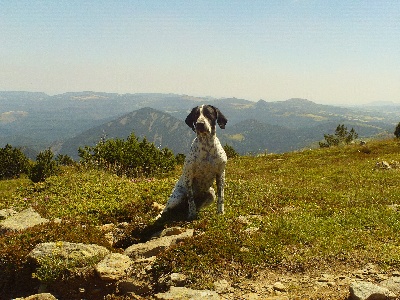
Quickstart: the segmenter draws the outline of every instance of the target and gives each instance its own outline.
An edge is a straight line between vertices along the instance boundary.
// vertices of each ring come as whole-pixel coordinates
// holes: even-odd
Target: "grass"
[[[371,262],[386,268],[400,268],[400,212],[388,206],[395,204],[400,205],[400,169],[383,170],[374,168],[377,161],[400,161],[400,146],[397,140],[369,142],[366,146],[353,145],[344,147],[312,150],[282,154],[274,154],[257,157],[241,157],[229,160],[226,173],[225,201],[226,213],[222,216],[215,214],[215,204],[202,211],[198,219],[184,225],[194,228],[197,234],[191,239],[177,245],[165,252],[158,258],[153,267],[155,278],[169,272],[183,272],[189,277],[194,287],[209,287],[217,278],[230,276],[230,280],[239,281],[259,270],[277,268],[292,272],[302,272],[341,264],[351,267],[359,267]],[[24,255],[39,241],[49,241],[65,235],[64,241],[75,241],[105,243],[95,226],[110,222],[129,221],[133,228],[143,228],[143,224],[150,224],[157,213],[152,206],[153,202],[165,203],[180,173],[179,167],[170,177],[134,180],[119,177],[100,171],[79,170],[69,168],[58,176],[51,177],[43,183],[33,184],[23,180],[17,180],[0,182],[0,208],[12,206],[20,209],[31,205],[47,218],[54,219],[74,220],[74,224],[85,224],[89,226],[64,226],[44,225],[28,232],[0,236],[0,247],[3,256],[2,265],[8,265],[23,260]]]

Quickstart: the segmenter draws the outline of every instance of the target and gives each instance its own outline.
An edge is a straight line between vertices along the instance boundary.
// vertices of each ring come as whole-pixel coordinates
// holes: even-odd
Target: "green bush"
[[[35,164],[33,166],[29,174],[29,179],[30,179],[34,182],[46,181],[45,180],[46,178],[52,175],[56,175],[59,170],[59,168],[55,160],[53,160],[54,155],[50,149],[41,152],[37,155]]]
[[[346,126],[339,124],[336,129],[334,135],[326,134],[324,134],[324,136],[325,142],[319,142],[320,147],[323,148],[327,148],[333,146],[338,146],[342,144],[348,145],[356,139],[358,138],[358,134],[356,132],[353,127],[349,132]]]
[[[239,156],[239,155],[233,147],[227,144],[226,143],[223,147],[224,150],[227,156],[227,158],[234,158]]]
[[[153,143],[148,142],[145,138],[140,142],[133,132],[126,140],[119,139],[101,140],[95,147],[89,147],[79,148],[78,152],[81,159],[81,163],[87,166],[94,167],[107,170],[120,176],[123,175],[130,177],[153,176],[167,173],[175,168],[176,164],[176,160],[171,150],[165,148],[161,150],[155,147]]]
[[[0,179],[6,179],[19,178],[21,174],[28,172],[30,166],[28,158],[23,154],[21,150],[17,148],[13,148],[11,145],[7,144],[4,148],[0,148]]]

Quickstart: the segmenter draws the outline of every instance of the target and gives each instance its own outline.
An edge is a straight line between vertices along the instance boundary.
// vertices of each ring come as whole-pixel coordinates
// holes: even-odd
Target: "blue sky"
[[[328,104],[360,104],[375,101],[400,101],[400,1],[351,1],[293,0],[265,1],[190,1],[165,0],[121,1],[17,1],[0,0],[0,90],[42,91],[51,95],[72,91],[95,91],[125,93],[175,93],[195,96],[234,97],[255,100],[277,101],[297,97]]]

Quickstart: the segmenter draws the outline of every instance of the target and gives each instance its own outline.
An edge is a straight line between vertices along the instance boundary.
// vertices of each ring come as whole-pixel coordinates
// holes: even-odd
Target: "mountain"
[[[124,115],[113,121],[108,122],[88,130],[64,142],[58,152],[66,154],[76,159],[78,158],[77,148],[87,146],[93,146],[103,138],[107,139],[116,138],[125,139],[133,132],[136,137],[145,138],[160,148],[169,148],[175,153],[187,153],[191,143],[195,135],[193,131],[182,121],[166,113],[150,108],[143,108]]]
[[[266,150],[270,152],[284,152],[308,147],[323,139],[323,133],[332,134],[338,124],[345,124],[349,129],[353,127],[361,138],[369,138],[379,135],[391,135],[400,118],[400,105],[378,105],[345,107],[318,104],[305,99],[294,98],[283,101],[268,102],[263,100],[255,102],[244,99],[232,98],[219,99],[194,97],[186,95],[166,94],[121,94],[86,91],[84,92],[73,92],[50,96],[43,93],[17,92],[0,92],[0,146],[10,143],[14,146],[22,146],[37,152],[50,147],[57,153],[69,154],[76,157],[78,146],[93,145],[103,136],[125,138],[133,131],[139,137],[146,137],[158,146],[171,148],[176,153],[185,152],[194,135],[183,121],[192,107],[205,103],[218,107],[229,120],[225,130],[217,130],[221,142],[230,144],[241,153],[260,153]]]

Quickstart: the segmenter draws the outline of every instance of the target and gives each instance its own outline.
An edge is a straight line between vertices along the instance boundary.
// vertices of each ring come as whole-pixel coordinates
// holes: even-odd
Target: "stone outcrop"
[[[355,281],[350,286],[350,295],[349,300],[379,300],[396,299],[396,294],[395,294],[387,288],[369,282],[361,281]]]
[[[56,256],[59,259],[67,261],[72,265],[85,265],[87,262],[97,258],[98,259],[104,258],[110,251],[105,247],[94,244],[73,243],[67,242],[48,242],[39,244],[29,253],[28,257],[38,264],[41,264],[41,260],[47,258],[51,258]]]
[[[155,299],[162,300],[187,300],[185,299],[198,300],[207,299],[214,300],[218,300],[222,299],[218,293],[214,291],[208,290],[194,290],[189,288],[183,287],[171,287],[169,291],[168,292],[160,293],[155,294]]]
[[[126,277],[129,273],[133,262],[128,256],[122,254],[116,253],[112,253],[107,255],[103,260],[96,265],[95,270],[102,280],[107,281],[117,281],[122,279]]]
[[[5,218],[4,220],[0,221],[0,232],[21,231],[37,225],[42,224],[49,222],[49,220],[41,217],[38,213],[31,208],[22,211],[18,213],[15,213],[8,211],[9,217]]]
[[[127,248],[123,253],[133,259],[147,258],[158,255],[160,252],[165,250],[171,246],[176,244],[185,239],[192,237],[194,232],[193,229],[188,229],[176,235],[165,235],[161,237],[152,239],[148,242],[144,243],[135,244]]]

